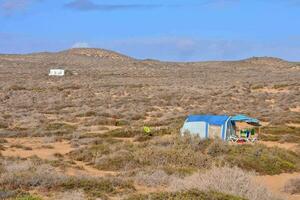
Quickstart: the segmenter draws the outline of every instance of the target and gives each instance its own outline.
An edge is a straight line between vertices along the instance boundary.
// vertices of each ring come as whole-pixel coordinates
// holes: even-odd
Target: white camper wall
[[[201,138],[206,138],[206,123],[204,122],[185,122],[181,130],[181,133],[187,132],[193,135],[197,135]]]
[[[64,76],[65,72],[63,69],[51,69],[49,75],[50,76]]]

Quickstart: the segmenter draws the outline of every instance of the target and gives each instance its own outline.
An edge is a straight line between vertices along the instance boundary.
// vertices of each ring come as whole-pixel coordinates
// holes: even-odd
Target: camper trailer
[[[259,127],[260,125],[258,120],[244,115],[237,115],[232,117],[225,115],[190,115],[186,119],[182,128],[181,129],[181,134],[183,135],[187,133],[192,135],[196,135],[203,139],[207,138],[216,139],[220,139],[225,141],[232,140],[238,141],[241,140],[251,141],[257,137],[257,131],[255,131],[256,127]],[[248,126],[241,127],[240,124],[247,124]]]
[[[65,74],[65,70],[61,69],[50,69],[49,76],[64,76]]]

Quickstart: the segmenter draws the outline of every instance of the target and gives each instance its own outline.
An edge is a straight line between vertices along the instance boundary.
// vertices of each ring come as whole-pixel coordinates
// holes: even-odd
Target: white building
[[[61,69],[50,69],[49,76],[64,76],[65,74],[65,70]]]

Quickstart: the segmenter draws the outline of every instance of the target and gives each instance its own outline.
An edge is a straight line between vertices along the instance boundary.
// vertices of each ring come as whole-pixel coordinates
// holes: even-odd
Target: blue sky
[[[138,58],[149,58],[173,61],[231,60],[235,60],[255,56],[272,56],[294,61],[300,61],[300,0],[156,0],[0,0],[0,53],[25,53],[45,51],[58,51],[74,47],[90,47],[111,49]]]

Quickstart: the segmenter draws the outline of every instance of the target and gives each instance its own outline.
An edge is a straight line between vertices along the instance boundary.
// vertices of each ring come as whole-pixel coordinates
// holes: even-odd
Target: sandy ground
[[[279,175],[268,176],[270,175],[262,176],[257,176],[256,179],[258,182],[265,186],[274,193],[279,195],[288,200],[300,200],[300,195],[291,195],[284,192],[283,191],[284,186],[287,182],[289,180],[293,178],[300,178],[300,173],[294,173],[290,174],[286,173],[283,173]]]
[[[300,124],[298,123],[289,123],[285,125],[287,125],[287,126],[299,128],[300,126]]]
[[[42,159],[49,159],[47,160],[55,159],[54,153],[66,154],[73,150],[73,149],[70,144],[66,141],[58,142],[45,143],[42,138],[7,138],[5,139],[9,142],[3,146],[7,149],[4,151],[2,151],[3,156],[5,156],[9,157],[9,156],[25,158],[33,156],[37,156]],[[20,145],[33,148],[31,149],[33,150],[25,150],[21,148],[14,148],[16,147],[11,148],[10,145]],[[42,146],[45,145],[49,145],[53,148],[46,148]]]
[[[68,168],[65,173],[72,176],[84,175],[88,175],[94,177],[112,176],[116,175],[119,173],[112,171],[105,171],[99,170],[90,166],[83,162],[79,161],[74,161],[76,164],[80,169],[72,168]]]
[[[277,89],[273,88],[269,88],[266,87],[259,89],[254,89],[253,92],[260,92],[273,94],[282,93],[288,93],[289,91],[289,90],[281,88]]]
[[[295,112],[300,112],[300,106],[298,106],[294,108],[290,108],[290,111]]]

